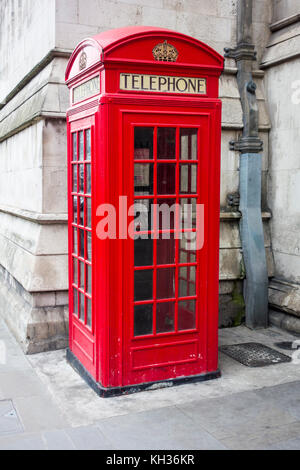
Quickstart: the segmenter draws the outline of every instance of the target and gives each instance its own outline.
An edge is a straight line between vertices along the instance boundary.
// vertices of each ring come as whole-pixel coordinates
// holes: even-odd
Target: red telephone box
[[[205,380],[219,376],[218,363],[218,277],[221,103],[218,97],[218,81],[223,68],[223,58],[208,46],[188,36],[164,29],[151,27],[130,27],[105,32],[81,42],[71,56],[66,73],[66,81],[70,91],[71,106],[67,113],[68,139],[70,330],[70,345],[67,358],[100,396],[116,395],[151,388],[156,382],[166,386],[189,381]],[[162,223],[166,213],[167,224]]]

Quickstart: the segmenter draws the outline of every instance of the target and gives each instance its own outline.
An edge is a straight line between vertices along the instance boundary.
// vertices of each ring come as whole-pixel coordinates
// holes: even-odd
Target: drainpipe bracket
[[[239,192],[234,192],[236,193],[229,193],[226,198],[227,204],[233,211],[238,211],[240,203],[240,196]]]
[[[230,141],[229,143],[229,147],[231,151],[238,151],[243,154],[248,153],[255,153],[255,154],[259,153],[263,151],[263,142],[257,137],[242,137],[240,140],[236,141]]]
[[[255,46],[251,44],[245,43],[239,43],[236,48],[224,48],[224,57],[227,58],[231,58],[237,60],[235,61],[246,60],[251,60],[255,61],[257,57],[257,53],[255,50]]]

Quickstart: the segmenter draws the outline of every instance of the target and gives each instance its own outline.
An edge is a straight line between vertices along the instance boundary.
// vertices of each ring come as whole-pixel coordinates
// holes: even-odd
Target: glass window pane
[[[144,239],[138,238],[134,240],[134,265],[137,266],[152,266],[153,264],[153,241],[151,238],[147,239]]]
[[[83,291],[84,289],[84,279],[85,267],[85,263],[81,262],[79,262],[80,270],[80,275],[79,286]]]
[[[87,164],[86,163],[85,168],[86,185],[85,188],[86,188],[85,190],[86,194],[91,194],[91,164]]]
[[[87,232],[87,259],[88,261],[92,261],[92,236],[91,232]]]
[[[180,183],[180,193],[183,194],[187,193],[188,194],[196,194],[197,192],[197,169],[198,165],[187,165],[184,164],[180,165],[180,177],[179,175]]]
[[[175,244],[174,233],[163,234],[165,236],[169,235],[169,239],[162,239],[162,234],[160,234],[160,238],[157,241],[157,263],[158,265],[167,264],[175,264]]]
[[[185,160],[197,160],[197,151],[198,147],[197,143],[198,137],[198,133],[197,129],[180,129],[180,159]]]
[[[91,329],[92,325],[92,313],[91,300],[87,298],[86,297],[87,309],[87,324]]]
[[[162,333],[174,331],[175,306],[175,302],[168,302],[164,303],[157,303],[156,324],[157,333]]]
[[[86,160],[91,160],[91,130],[89,129],[87,130],[86,131]]]
[[[189,266],[188,269],[188,273],[189,291],[189,295],[196,295],[196,266]]]
[[[77,224],[78,208],[77,204],[78,200],[79,199],[75,196],[73,196],[73,220],[75,224]]]
[[[169,199],[158,199],[157,202],[157,229],[162,230],[170,230],[174,229],[175,224],[176,208],[176,200],[174,197]]]
[[[80,210],[79,225],[84,226],[84,199],[85,198],[81,197],[79,199],[80,206]]]
[[[73,289],[73,312],[74,314],[78,314],[78,291],[75,289]]]
[[[84,193],[84,166],[85,165],[81,164],[79,166],[78,164],[79,178],[79,185],[78,192],[80,193]]]
[[[72,191],[77,193],[77,188],[78,190],[77,183],[77,166],[78,165],[74,164],[72,166],[73,174],[72,182],[73,181]]]
[[[157,299],[174,298],[175,296],[175,268],[161,268],[157,270]]]
[[[181,297],[194,296],[196,295],[196,267],[194,266],[186,266],[188,267],[183,267],[179,268],[179,296]]]
[[[196,217],[197,203],[197,199],[195,198],[181,198],[180,200],[181,212],[181,228],[186,229],[196,228]]]
[[[92,290],[92,270],[90,265],[86,263],[85,268],[86,274],[85,272],[86,278],[86,287],[85,291],[89,294],[91,294]]]
[[[88,294],[91,294],[92,281],[91,266],[91,265],[86,264],[86,289],[85,289]]]
[[[76,285],[78,285],[78,262],[76,258],[73,258],[73,283]]]
[[[180,193],[182,194],[186,193],[189,194],[193,194],[197,193],[197,165],[181,164],[180,167]]]
[[[149,159],[153,159],[153,135],[154,129],[145,127],[136,127],[134,133],[134,158],[141,160]]]
[[[92,225],[91,220],[91,198],[87,198],[86,201],[87,207],[86,218],[87,216],[86,225],[88,228],[91,228]]]
[[[153,270],[142,270],[140,271],[135,271],[134,276],[134,301],[151,300],[153,297]]]
[[[79,160],[83,161],[84,159],[84,142],[83,131],[80,131],[79,134]]]
[[[152,230],[152,223],[153,205],[154,201],[147,199],[137,199],[134,203],[134,227],[136,232],[144,231],[148,231]],[[146,238],[146,235],[141,237]]]
[[[77,133],[73,133],[73,160],[76,161],[77,159]]]
[[[84,247],[84,230],[79,230],[79,240],[80,244],[79,249],[79,255],[81,258],[85,258]]]
[[[152,304],[148,305],[140,305],[134,307],[134,335],[137,336],[152,334],[153,332],[153,308]]]
[[[73,228],[73,253],[78,254],[78,235],[77,228]]]
[[[79,293],[80,308],[79,317],[83,322],[84,320],[85,315],[84,311],[84,308],[85,298],[84,294]]]
[[[190,250],[190,258],[189,262],[194,263],[196,263],[197,260],[196,255],[196,251],[194,250]]]
[[[188,296],[187,289],[187,281],[182,279],[179,279],[179,296],[182,297],[186,297]]]
[[[186,248],[186,245],[184,241],[182,240],[180,240],[179,251],[179,263],[187,263],[188,261],[188,256]]]
[[[179,263],[195,263],[196,261],[196,251],[193,249],[191,249],[193,244],[187,239],[186,238],[184,233],[182,233],[182,239],[180,239],[179,244]]]
[[[153,195],[153,164],[134,164],[134,187],[135,195]]]
[[[91,293],[89,291],[89,272],[88,270],[89,266],[87,263],[85,266],[85,290],[84,288],[85,292]]]
[[[178,329],[181,330],[195,329],[196,327],[196,301],[194,300],[190,300],[188,301],[179,301],[178,304]]]
[[[157,159],[176,159],[176,128],[158,128],[157,133]]]
[[[176,190],[176,164],[164,163],[157,163],[157,193],[166,195],[169,194],[175,194]]]

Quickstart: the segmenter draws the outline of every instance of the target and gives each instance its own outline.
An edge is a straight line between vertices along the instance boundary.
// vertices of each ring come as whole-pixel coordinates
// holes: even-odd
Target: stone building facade
[[[199,39],[224,54],[224,48],[236,47],[237,19],[237,0],[24,0],[2,0],[0,6],[0,277],[0,313],[27,353],[64,347],[67,341],[68,321],[67,230],[66,111],[69,105],[69,94],[64,82],[64,74],[71,52],[80,40],[108,29],[132,25],[149,25],[169,28]],[[259,137],[264,143],[262,174],[262,213],[268,269],[270,280],[269,297],[272,308],[280,311],[271,314],[271,320],[283,326],[299,330],[300,296],[299,190],[300,184],[299,159],[300,92],[297,99],[296,82],[299,78],[299,50],[300,7],[297,0],[253,0],[253,39],[257,52],[257,60],[253,62],[253,77],[257,85],[256,93],[259,110]],[[237,140],[243,129],[243,117],[235,59],[225,60],[225,69],[221,79],[220,94],[223,104],[222,130],[220,246],[220,326],[230,326],[239,322],[244,315],[243,284],[245,274],[239,229],[240,214],[236,195],[239,191],[239,153],[230,149],[229,142]]]
[[[272,248],[275,265],[275,277],[270,281],[269,294],[269,304],[278,312],[271,312],[270,317],[272,322],[290,330],[300,332],[300,210],[300,83],[300,3],[293,0],[275,0],[272,19],[270,27],[271,34],[260,65],[265,74],[265,83],[266,97],[271,124],[269,140],[268,204],[272,214],[270,227],[272,239]]]

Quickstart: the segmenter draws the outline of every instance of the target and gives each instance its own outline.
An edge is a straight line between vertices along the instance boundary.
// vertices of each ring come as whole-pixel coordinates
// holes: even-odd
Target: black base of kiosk
[[[219,369],[213,372],[193,376],[183,377],[161,381],[146,383],[135,385],[120,387],[105,388],[93,378],[68,347],[66,355],[67,360],[72,367],[99,396],[104,398],[109,397],[124,395],[161,388],[170,387],[185,384],[206,381],[219,378],[221,377],[221,373]]]

